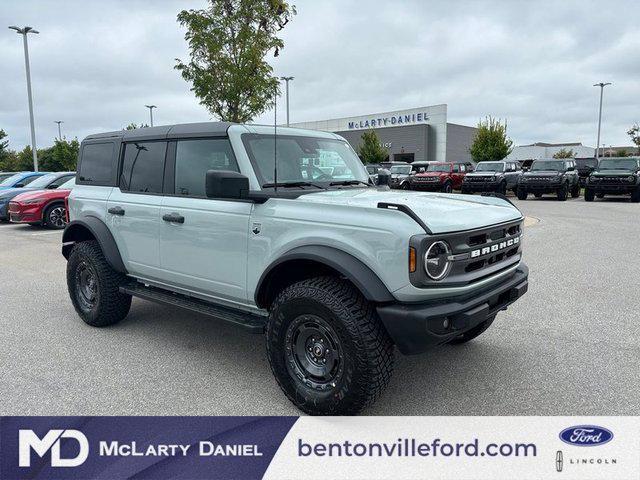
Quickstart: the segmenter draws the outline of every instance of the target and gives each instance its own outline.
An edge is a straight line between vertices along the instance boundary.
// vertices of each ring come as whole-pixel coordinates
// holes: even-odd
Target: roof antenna
[[[276,78],[274,101],[274,192],[277,192],[278,187],[277,164],[277,108],[278,86],[278,81]]]

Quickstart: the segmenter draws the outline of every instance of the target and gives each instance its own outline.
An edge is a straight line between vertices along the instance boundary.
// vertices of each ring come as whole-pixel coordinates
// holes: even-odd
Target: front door
[[[162,199],[163,174],[167,144],[162,140],[152,142],[133,142],[124,144],[124,155],[118,187],[113,189],[107,203],[107,223],[116,242],[127,271],[133,275],[148,278],[155,278],[160,274],[159,239],[159,216]]]
[[[175,144],[174,171],[169,190],[173,190],[173,195],[164,196],[160,213],[160,257],[164,277],[172,284],[194,292],[234,303],[247,303],[246,287],[247,253],[250,215],[254,204],[248,202],[218,200],[206,198],[205,187],[206,171],[211,170],[222,170],[239,171],[230,143],[225,137],[208,139],[178,140]]]

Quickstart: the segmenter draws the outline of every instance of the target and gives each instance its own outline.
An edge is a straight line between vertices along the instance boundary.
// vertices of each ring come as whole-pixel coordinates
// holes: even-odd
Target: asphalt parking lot
[[[525,214],[541,220],[526,230],[525,259],[530,267],[530,288],[527,295],[504,313],[489,331],[468,345],[440,348],[420,357],[397,357],[396,373],[386,394],[365,415],[640,415],[640,311],[638,243],[640,236],[640,206],[626,201],[605,200],[587,204],[582,198],[561,203],[551,199],[516,201]],[[134,299],[128,319],[113,328],[95,329],[82,324],[68,299],[65,280],[65,261],[60,252],[60,233],[20,225],[0,224],[0,403],[3,415],[236,415],[300,414],[283,396],[271,374],[264,351],[263,338],[199,315]]]

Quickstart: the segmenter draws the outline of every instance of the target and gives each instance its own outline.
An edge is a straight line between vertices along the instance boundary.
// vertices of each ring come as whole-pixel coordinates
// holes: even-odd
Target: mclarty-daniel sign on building
[[[475,134],[475,128],[447,122],[447,104],[430,106],[350,117],[290,124],[294,127],[333,132],[345,137],[356,150],[360,143],[363,130],[374,129],[381,143],[389,152],[389,160],[412,162],[417,161],[448,161],[463,162],[471,160],[468,150]]]

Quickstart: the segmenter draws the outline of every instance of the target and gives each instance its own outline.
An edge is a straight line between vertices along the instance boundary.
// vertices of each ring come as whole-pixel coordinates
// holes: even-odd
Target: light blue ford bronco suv
[[[266,333],[266,350],[271,369],[285,395],[302,411],[312,414],[355,414],[376,400],[388,385],[393,369],[395,348],[404,354],[417,354],[441,344],[462,344],[480,335],[493,323],[495,316],[527,291],[529,271],[522,261],[523,217],[519,210],[504,198],[389,190],[388,175],[381,173],[375,186],[352,147],[337,134],[305,130],[213,122],[156,127],[91,135],[82,141],[76,185],[68,200],[70,222],[63,235],[62,253],[67,259],[67,282],[71,300],[80,317],[89,325],[103,328],[121,321],[128,314],[133,296],[203,313],[236,324],[254,333]]]

